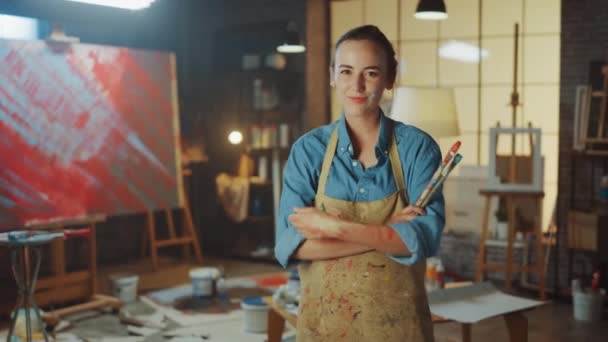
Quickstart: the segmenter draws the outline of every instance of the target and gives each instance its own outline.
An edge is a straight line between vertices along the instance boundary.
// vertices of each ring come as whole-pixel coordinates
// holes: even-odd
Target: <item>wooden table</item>
[[[270,307],[268,315],[268,327],[267,334],[268,342],[280,342],[285,325],[285,321],[289,322],[292,326],[296,327],[297,323],[297,316],[291,313],[282,306],[275,304],[271,296],[263,297],[263,299]],[[528,330],[528,324],[527,317],[520,310],[515,312],[504,314],[503,317],[506,323],[511,342],[527,342]],[[471,323],[461,323],[461,337],[463,342],[471,342]],[[452,322],[452,321],[443,317],[432,315],[432,320],[434,324]]]

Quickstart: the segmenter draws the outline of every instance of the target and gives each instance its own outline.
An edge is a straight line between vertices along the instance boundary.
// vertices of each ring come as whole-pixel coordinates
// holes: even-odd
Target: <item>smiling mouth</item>
[[[349,97],[349,99],[353,102],[358,104],[365,103],[367,99],[366,97]]]

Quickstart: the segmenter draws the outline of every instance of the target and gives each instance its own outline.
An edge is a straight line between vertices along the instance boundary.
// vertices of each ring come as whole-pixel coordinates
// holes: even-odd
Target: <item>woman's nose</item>
[[[361,92],[361,91],[365,90],[365,80],[363,76],[364,75],[358,75],[355,80],[356,84],[355,84],[357,91]]]

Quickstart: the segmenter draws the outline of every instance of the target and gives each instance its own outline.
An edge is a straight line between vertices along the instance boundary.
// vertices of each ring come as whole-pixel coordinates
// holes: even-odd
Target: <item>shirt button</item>
[[[365,193],[366,189],[365,191],[365,188],[360,188],[359,191],[361,193]]]
[[[346,150],[344,149],[346,148],[342,147],[339,149],[343,152]]]
[[[388,154],[388,151],[386,150],[385,149],[384,154]]]
[[[352,164],[353,167],[356,167],[358,163],[355,161],[353,161]]]
[[[349,152],[352,152],[352,146],[349,146],[348,148]]]

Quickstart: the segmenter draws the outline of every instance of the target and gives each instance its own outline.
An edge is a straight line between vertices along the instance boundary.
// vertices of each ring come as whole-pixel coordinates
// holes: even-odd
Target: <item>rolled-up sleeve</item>
[[[411,256],[406,256],[388,255],[388,257],[402,264],[411,265],[424,260],[429,257],[436,255],[439,248],[441,236],[445,223],[445,210],[442,186],[433,195],[425,208],[426,215],[417,217],[411,221],[392,224],[389,225],[394,229],[411,252]],[[414,156],[405,156],[401,158],[415,157],[411,172],[404,171],[407,182],[408,192],[408,196],[411,202],[415,202],[422,193],[424,189],[441,163],[441,153],[436,143],[430,139]]]
[[[284,176],[279,209],[279,221],[277,225],[275,240],[275,256],[278,261],[284,268],[287,267],[291,257],[297,248],[301,245],[305,238],[301,233],[292,226],[287,217],[293,212],[293,207],[301,207],[312,206],[316,191],[316,182],[314,176],[314,169],[311,168],[307,157],[302,145],[302,140],[298,140],[292,147],[289,157],[284,170]]]

